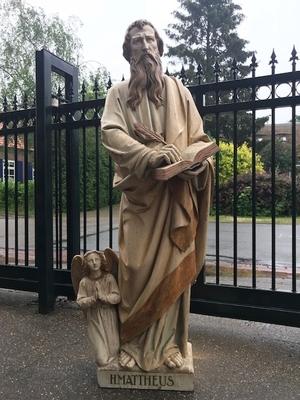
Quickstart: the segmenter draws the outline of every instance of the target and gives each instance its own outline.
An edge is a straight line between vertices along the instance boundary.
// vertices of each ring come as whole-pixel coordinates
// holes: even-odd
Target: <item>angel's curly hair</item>
[[[131,56],[130,44],[131,36],[130,31],[134,28],[141,29],[145,26],[147,25],[149,26],[154,30],[159,52],[160,56],[164,55],[163,54],[164,46],[163,41],[159,35],[153,24],[148,21],[144,19],[134,21],[132,24],[131,23],[127,29],[123,45],[123,55],[125,59],[129,62],[130,62]]]
[[[106,259],[103,253],[103,252],[95,250],[89,250],[91,251],[87,251],[83,256],[83,266],[85,274],[85,275],[89,275],[90,271],[90,269],[87,264],[86,259],[90,254],[95,253],[98,255],[101,261],[101,265],[100,268],[103,272],[107,273],[108,271],[108,267]]]

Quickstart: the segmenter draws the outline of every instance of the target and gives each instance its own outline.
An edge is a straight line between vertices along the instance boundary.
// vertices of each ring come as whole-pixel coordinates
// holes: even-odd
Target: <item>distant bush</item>
[[[220,149],[219,156],[220,164],[219,171],[220,183],[222,184],[230,180],[233,175],[233,171],[234,147],[233,143],[229,143],[222,141],[219,145]],[[250,173],[252,170],[252,149],[245,143],[237,148],[237,173],[240,175]],[[256,172],[260,173],[264,172],[264,165],[261,159],[261,156],[257,154],[256,157]]]
[[[291,216],[292,210],[292,191],[291,178],[287,175],[276,175],[276,182],[275,194],[276,216]],[[271,175],[264,173],[257,175],[256,184],[256,216],[271,216],[272,198]],[[239,216],[251,216],[252,212],[252,178],[251,174],[247,174],[238,176],[237,185],[237,211]],[[232,215],[233,211],[233,182],[232,179],[220,186],[219,196],[220,202],[220,214]],[[296,190],[298,197],[300,193],[300,180],[297,181]],[[299,216],[300,210],[300,203],[298,200],[297,205],[297,213]]]
[[[8,205],[8,209],[9,213],[14,212],[15,208],[15,194],[16,196],[15,187],[15,180],[9,180],[7,187],[7,194],[5,187],[6,186],[4,181],[0,182],[0,213],[3,214],[5,210],[5,200],[7,195]],[[25,185],[21,182],[17,182],[17,199],[18,211],[20,215],[24,214],[25,208]],[[34,209],[34,181],[28,181],[28,211],[32,213]]]

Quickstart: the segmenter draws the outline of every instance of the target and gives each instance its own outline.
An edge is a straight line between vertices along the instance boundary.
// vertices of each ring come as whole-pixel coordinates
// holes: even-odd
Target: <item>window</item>
[[[7,167],[8,179],[16,180],[15,179],[15,161],[13,160],[8,160],[7,162],[8,166]],[[5,180],[6,176],[6,163],[4,159],[3,161],[3,180]]]

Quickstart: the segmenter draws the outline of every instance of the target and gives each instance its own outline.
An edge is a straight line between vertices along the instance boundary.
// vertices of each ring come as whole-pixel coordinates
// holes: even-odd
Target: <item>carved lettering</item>
[[[142,374],[142,375],[138,374],[134,375],[126,374],[116,374],[110,373],[110,385],[120,385],[127,386],[125,385],[136,386],[144,386],[155,387],[174,386],[175,384],[173,376],[157,375],[152,375],[148,374],[146,375]]]
[[[158,379],[159,377],[155,375],[151,377],[153,378],[152,381],[152,386],[158,386]]]
[[[115,374],[111,374],[110,377],[110,384],[113,384],[111,385],[116,384],[116,375]]]
[[[168,379],[167,386],[174,386],[174,380],[172,376],[168,376]]]
[[[133,378],[129,375],[128,375],[126,380],[126,384],[129,385],[133,385],[132,379],[130,378]]]
[[[159,386],[161,387],[166,386],[166,376],[159,376]]]

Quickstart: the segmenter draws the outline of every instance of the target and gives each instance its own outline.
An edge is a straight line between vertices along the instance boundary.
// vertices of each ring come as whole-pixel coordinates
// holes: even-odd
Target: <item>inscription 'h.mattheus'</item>
[[[153,387],[174,386],[174,381],[172,376],[160,375],[154,375],[148,374],[150,375],[130,374],[126,374],[122,375],[118,374],[110,374],[110,385],[122,385],[127,386],[125,385],[136,386],[151,386]]]

